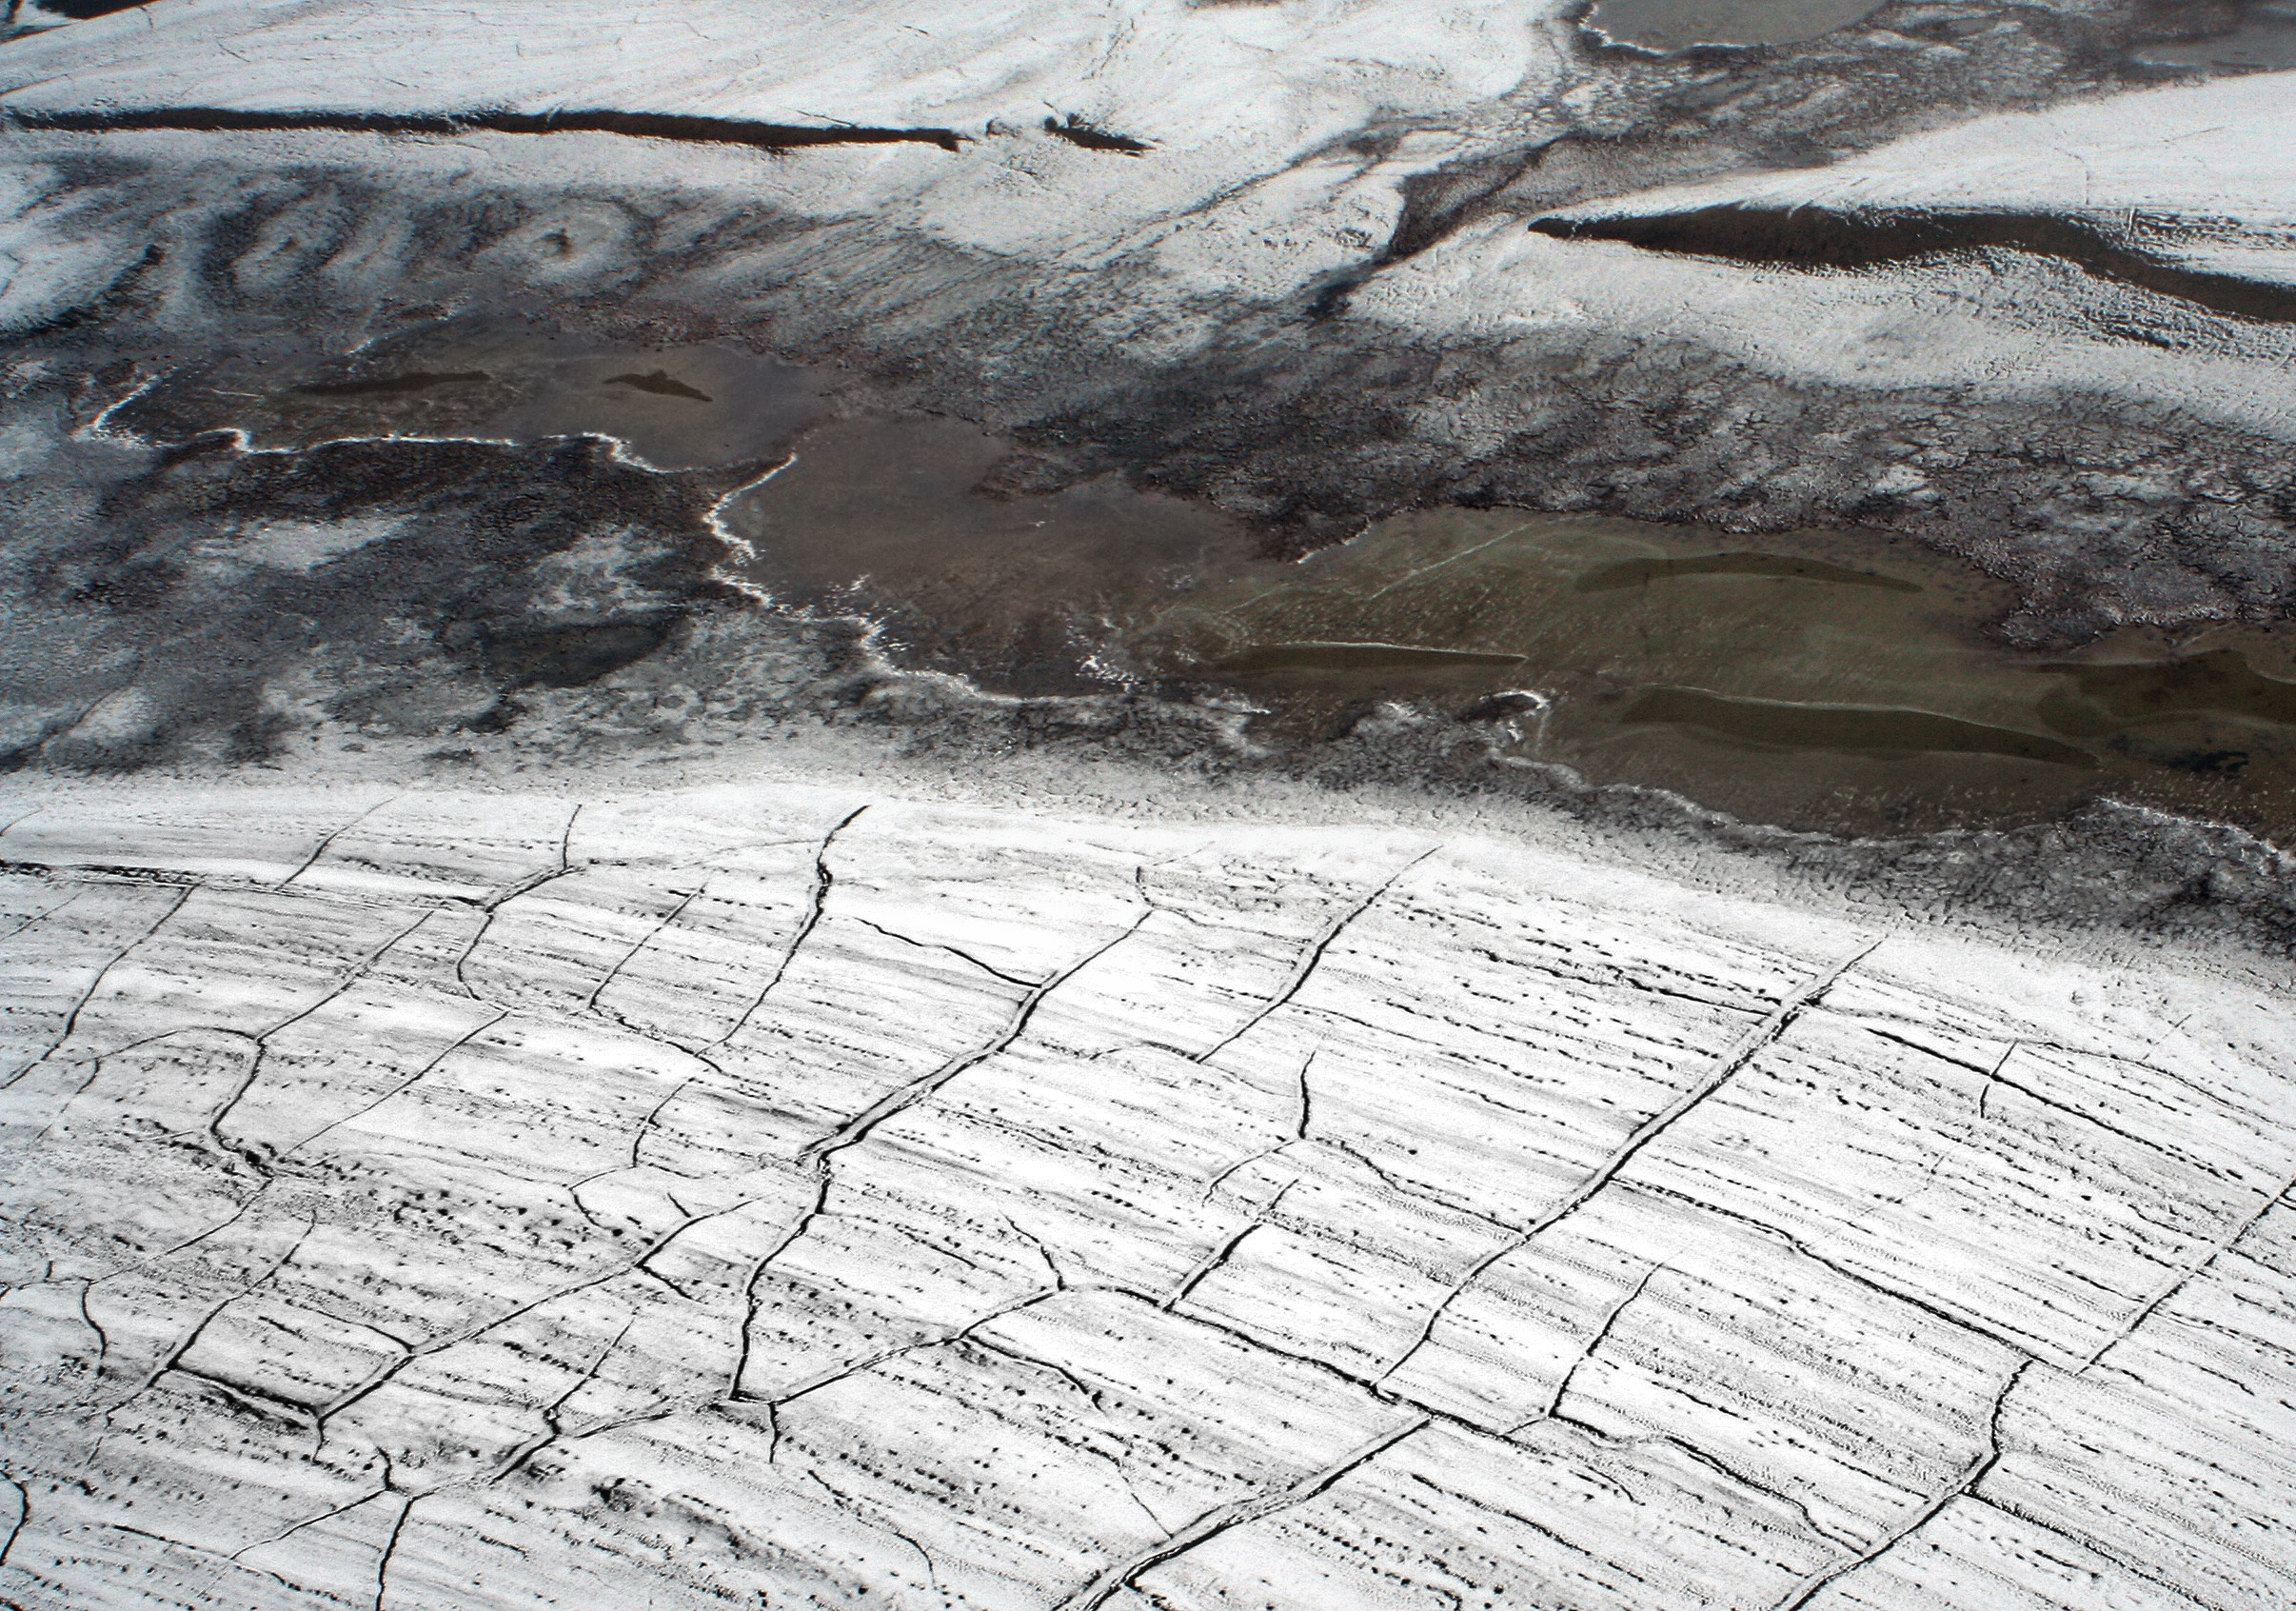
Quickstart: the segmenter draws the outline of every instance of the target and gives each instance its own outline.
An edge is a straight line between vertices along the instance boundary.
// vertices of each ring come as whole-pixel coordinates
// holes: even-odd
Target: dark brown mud
[[[1207,667],[1213,676],[1243,678],[1273,671],[1290,671],[1341,673],[1457,669],[1488,667],[1520,668],[1527,664],[1524,655],[1379,643],[1297,643],[1255,646]]]
[[[962,674],[994,692],[1029,695],[1102,691],[1120,685],[1127,668],[1105,658],[1118,649],[1119,625],[1216,578],[1282,568],[1256,562],[1258,541],[1244,525],[1202,505],[1134,490],[1115,477],[1033,493],[1026,485],[1032,463],[1009,441],[955,420],[853,419],[830,422],[796,440],[791,463],[722,511],[726,527],[755,550],[741,573],[779,601],[807,608],[856,611],[881,623],[887,642],[902,664]]]
[[[2132,51],[2132,59],[2145,66],[2174,70],[2243,72],[2296,69],[2296,8],[2282,0],[2261,0],[2257,3],[2222,8],[2232,26],[2176,30],[2173,36],[2146,41]],[[2213,8],[2177,8],[2187,13],[2198,9],[2206,20]]]
[[[482,384],[494,378],[485,370],[471,370],[443,373],[417,371],[365,380],[309,383],[293,388],[304,395],[314,397],[395,397],[426,391],[441,386]]]
[[[880,405],[966,418],[1022,438],[1079,484],[1110,477],[1220,508],[1293,555],[1343,539],[1395,509],[1448,504],[1593,509],[1749,533],[1850,522],[1904,531],[2021,580],[2020,641],[2067,646],[2113,623],[2207,612],[2260,620],[2293,604],[2286,445],[2222,423],[2079,391],[2000,400],[1956,386],[1879,391],[1770,375],[1689,339],[1578,324],[1438,338],[1348,315],[1348,291],[1491,216],[1532,219],[1605,196],[1785,163],[1818,163],[1952,119],[2131,84],[2125,51],[2141,19],[2114,5],[2092,13],[1984,2],[1910,9],[1796,46],[1667,59],[1583,43],[1568,71],[1593,98],[1568,116],[1544,79],[1436,125],[1384,113],[1338,134],[1312,162],[1400,173],[1404,204],[1389,240],[1366,239],[1363,259],[1265,299],[1178,290],[1148,252],[1122,252],[1087,275],[1024,254],[986,255],[890,217],[800,214],[746,195],[385,183],[366,156],[318,154],[248,184],[249,163],[276,163],[271,142],[53,140],[43,151],[89,247],[108,243],[115,277],[38,314],[40,336],[77,341],[146,321],[174,331],[266,329],[351,347],[399,319],[534,296],[622,331],[651,325],[666,344],[733,337],[848,376]],[[394,431],[448,435],[465,429],[444,387]],[[1412,151],[1443,129],[1458,153],[1431,168]],[[2100,541],[2133,559],[2102,570],[2085,557]],[[424,368],[494,368],[443,352]],[[2167,487],[2141,500],[2112,487]]]
[[[725,505],[745,471],[650,471],[597,442],[346,441],[251,452],[221,433],[168,448],[137,445],[110,428],[55,436],[44,473],[0,483],[15,544],[0,555],[10,609],[0,620],[0,761],[67,769],[321,764],[329,751],[381,749],[418,768],[546,769],[614,754],[669,762],[819,722],[869,724],[916,754],[964,758],[1020,747],[1205,772],[1534,799],[1631,835],[1689,836],[1783,861],[1791,874],[1919,906],[1959,902],[2040,919],[2286,946],[2296,934],[2286,867],[2237,827],[2148,815],[2106,802],[2148,798],[2269,831],[2292,765],[2286,723],[2157,706],[2240,704],[2169,667],[2170,698],[2142,701],[2143,720],[2083,737],[2034,719],[2051,690],[2114,700],[2136,662],[2167,663],[2216,651],[2116,639],[2092,660],[2032,662],[1973,632],[2009,591],[1912,546],[1870,533],[1808,533],[1763,540],[1780,565],[1708,570],[1718,534],[1523,511],[1425,511],[1300,566],[1256,559],[1249,533],[1196,507],[1105,483],[1045,490],[1040,460],[957,422],[848,419],[806,432],[780,476]],[[750,574],[889,624],[872,639],[847,619],[762,607],[710,579],[729,556],[708,521],[752,502]],[[1035,642],[1075,693],[992,701],[903,666],[1034,674],[1026,620],[1058,624]],[[1848,731],[1781,732],[1763,702],[1857,707]],[[0,400],[17,443],[45,408],[92,419],[52,387]],[[1577,580],[1628,563],[1689,561],[1652,585],[1579,591]],[[2237,646],[2253,675],[2282,681],[2292,658],[2269,640]],[[1665,687],[1711,690],[1710,704],[1669,710],[1647,703]],[[2094,770],[2030,756],[2028,739],[2095,757]],[[1854,841],[1797,837],[1768,823],[1882,835]],[[1770,725],[1732,732],[1750,708]]]
[[[609,376],[604,384],[610,386],[625,386],[655,396],[672,397],[706,404],[716,401],[711,395],[677,378],[664,369],[658,368],[643,374],[632,373]]]
[[[1765,376],[1692,343],[1579,326],[1425,339],[1295,296],[1185,300],[1139,255],[1091,273],[965,250],[884,219],[784,214],[752,197],[395,187],[350,163],[310,163],[249,188],[247,151],[228,141],[48,141],[90,238],[120,239],[119,274],[31,333],[92,373],[101,343],[138,322],[208,349],[89,385],[120,434],[170,443],[226,424],[283,454],[332,440],[478,438],[503,451],[462,489],[451,452],[391,459],[401,489],[312,533],[263,522],[148,535],[149,565],[93,579],[119,628],[188,556],[240,552],[267,581],[375,522],[484,504],[487,522],[518,528],[568,493],[523,468],[553,435],[599,430],[628,446],[621,467],[705,467],[675,501],[706,543],[707,491],[795,447],[797,462],[718,514],[755,551],[742,577],[801,612],[869,619],[897,666],[960,672],[996,692],[1119,701],[1130,714],[1257,702],[1248,736],[1287,756],[1388,743],[1389,705],[1523,762],[1660,786],[1765,821],[1860,831],[2039,820],[2111,790],[2239,822],[2273,821],[2277,728],[2220,712],[2064,735],[2037,714],[2071,648],[2115,620],[2269,619],[2291,604],[2286,444],[2108,398],[1849,390]],[[1661,182],[1835,156],[1944,119],[2123,84],[2128,18],[1972,4],[1910,11],[1797,47],[1673,61],[1586,47],[1596,109],[1557,131],[1551,85],[1493,103],[1442,168],[1412,174],[1392,241],[1364,243],[1371,277],[1492,214],[1529,219]],[[626,588],[618,489],[514,608],[405,617],[420,576],[361,640],[364,656],[401,633],[395,675],[450,649],[457,674],[540,688],[630,652],[694,698],[728,698],[668,630],[676,588]],[[1994,753],[1762,746],[1692,724],[1620,720],[1656,687],[1695,687],[1730,700],[1923,712],[2093,752],[2092,774]],[[445,313],[542,296],[616,340],[570,342],[563,367]],[[1425,126],[1378,117],[1317,156],[1398,166]],[[580,571],[587,612],[536,629],[572,633],[558,659],[528,642],[523,617]],[[2021,590],[1940,576],[1887,529],[1978,559]],[[356,356],[212,355],[257,326]],[[837,408],[904,408],[938,423],[833,420],[809,371],[843,374]],[[1580,554],[1558,535],[1592,509],[1638,518]],[[390,549],[382,539],[310,567],[351,578]],[[1581,511],[1539,530],[1498,541],[1525,506]],[[749,339],[818,370],[776,369],[711,337]],[[1771,557],[1786,570],[1698,570],[1720,552]],[[1644,567],[1637,586],[1579,585],[1616,565]],[[1980,633],[2007,616],[2029,655]],[[1276,562],[1362,534],[1325,562]],[[1160,338],[1185,306],[1185,350]],[[397,390],[424,374],[486,377]],[[1379,519],[1415,507],[1426,529]]]
[[[2069,679],[2072,688],[2055,693],[2039,707],[2043,717],[2055,731],[2088,738],[2133,725],[2182,717],[2218,716],[2296,727],[2296,682],[2260,675],[2239,650],[2227,648],[2160,661],[2127,664],[2049,664],[2037,669]]]
[[[485,109],[435,113],[341,112],[322,109],[264,111],[206,108],[158,108],[110,110],[65,110],[11,109],[1,115],[19,129],[82,132],[171,130],[193,132],[268,132],[334,131],[394,135],[451,136],[476,131],[526,135],[594,132],[691,143],[742,146],[775,152],[825,146],[925,144],[955,153],[971,136],[942,128],[893,129],[852,125],[791,126],[690,115],[578,109],[537,115]]]
[[[76,20],[86,20],[151,4],[155,0],[43,0],[42,10]],[[25,0],[9,0],[6,20],[11,23],[19,19]]]
[[[1106,129],[1075,112],[1064,117],[1046,117],[1041,125],[1044,130],[1057,138],[1085,149],[1133,156],[1143,155],[1154,149],[1153,143]]]

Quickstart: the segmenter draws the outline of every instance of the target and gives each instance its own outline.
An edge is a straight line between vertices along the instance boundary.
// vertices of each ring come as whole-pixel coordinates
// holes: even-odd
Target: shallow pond
[[[1582,21],[1612,41],[1667,53],[1700,45],[1754,46],[1798,43],[1859,22],[1879,10],[1883,0],[1599,0]]]
[[[2130,52],[2134,60],[2148,65],[2207,69],[2235,72],[2296,69],[2296,0],[2267,0],[2243,8],[2233,30],[2206,39],[2148,42]]]
[[[736,505],[732,523],[758,547],[750,576],[786,599],[853,607],[888,621],[897,654],[1019,693],[1128,683],[1170,697],[1241,695],[1258,710],[1254,731],[1277,746],[1336,736],[1390,702],[1475,724],[1510,756],[1566,764],[1597,782],[1658,786],[1754,820],[1859,833],[2037,821],[2104,793],[2280,831],[2296,821],[2296,646],[2270,630],[2226,631],[2181,646],[2129,636],[2068,656],[2012,655],[1981,631],[2013,604],[2008,588],[1955,562],[1878,531],[1805,532],[1761,538],[1593,516],[1452,509],[1409,513],[1296,565],[1257,560],[1245,534],[1197,507],[1099,486],[1044,497],[990,497],[1000,445],[956,424],[846,422],[802,438],[792,467]]]
[[[2226,630],[2174,644],[2136,633],[2058,656],[2010,654],[1983,632],[2014,605],[2007,587],[1917,545],[1872,530],[1746,535],[1585,515],[1448,508],[1410,512],[1297,564],[1265,560],[1253,533],[1207,506],[1133,490],[1114,478],[1042,493],[1011,442],[952,419],[834,416],[827,379],[726,348],[617,346],[503,321],[451,320],[333,359],[231,358],[180,373],[137,403],[132,428],[164,435],[231,424],[270,444],[365,434],[518,437],[605,432],[659,467],[782,466],[722,507],[726,527],[750,547],[739,568],[782,605],[868,615],[899,664],[962,674],[995,693],[1049,694],[1130,689],[1147,697],[1246,703],[1255,737],[1279,748],[1423,721],[1458,722],[1515,760],[1566,765],[1595,783],[1659,786],[1752,820],[1844,832],[1898,832],[2040,821],[2103,793],[2238,823],[2286,840],[2296,828],[2296,641],[2268,629]]]
[[[178,436],[226,424],[247,430],[258,446],[306,445],[334,437],[386,435],[525,440],[584,432],[617,437],[637,456],[663,469],[731,466],[771,457],[821,412],[821,383],[804,370],[715,344],[643,348],[558,333],[540,322],[503,316],[465,316],[414,328],[341,357],[285,356],[264,348],[223,358],[168,379],[123,414],[122,425],[155,436]]]

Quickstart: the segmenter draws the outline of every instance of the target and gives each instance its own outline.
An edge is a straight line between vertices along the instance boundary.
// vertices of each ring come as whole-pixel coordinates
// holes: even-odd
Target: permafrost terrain
[[[980,1611],[2265,1611],[2296,1603],[2296,1143],[2287,721],[2296,520],[2296,83],[2277,64],[2282,8],[2088,1],[1561,7],[1436,0],[683,0],[680,3],[15,5],[0,46],[0,1604],[33,1610],[802,1606]],[[1408,632],[1534,572],[1502,545],[1559,515],[1601,568],[1535,573],[1627,643],[1652,588],[1806,588],[1750,630],[1834,641],[1820,686],[1643,686],[1638,709],[1738,721],[1791,799],[1802,728],[1884,832],[1857,839],[1573,770],[1538,746],[1601,695],[1600,669]],[[1496,693],[1377,697],[1296,743],[1217,673],[1306,676],[1345,658],[1495,666]],[[1197,684],[1121,663],[1117,585],[1218,602],[1241,649]],[[1348,556],[1274,604],[1273,567],[1354,538]],[[1967,564],[1989,637],[1943,603]],[[2148,765],[2187,792],[2124,799]]]
[[[340,806],[267,791],[62,795],[0,836],[19,938],[9,980],[16,1280],[8,1296],[11,1597],[33,1605],[959,1604],[991,1606],[2270,1606],[2296,1588],[2288,1392],[2296,1222],[2284,1075],[2293,1038],[2271,986],[2221,968],[2020,949],[1703,893],[1536,847],[1392,830],[1072,824],[791,786],[605,802],[426,796]]]

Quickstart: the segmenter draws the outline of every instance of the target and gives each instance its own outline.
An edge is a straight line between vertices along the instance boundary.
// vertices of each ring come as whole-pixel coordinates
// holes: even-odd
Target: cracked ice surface
[[[1398,829],[1073,821],[782,784],[602,798],[61,788],[3,816],[7,1139],[0,1595],[24,1607],[814,1604],[937,1607],[2263,1607],[2296,1599],[2291,1032],[2270,988],[2190,956],[2125,963],[1705,892],[1532,845]]]

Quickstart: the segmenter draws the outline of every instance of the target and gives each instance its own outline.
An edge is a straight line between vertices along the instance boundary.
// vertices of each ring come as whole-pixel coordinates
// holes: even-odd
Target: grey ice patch
[[[259,521],[243,529],[238,541],[230,545],[225,557],[239,564],[304,573],[375,542],[389,540],[403,528],[406,520],[396,516],[359,516],[332,522],[283,521]],[[0,435],[0,452],[4,452],[8,438]]]
[[[536,617],[593,615],[603,610],[643,609],[658,601],[655,594],[628,573],[641,566],[661,559],[661,545],[626,527],[592,532],[561,552],[544,555],[527,572],[536,591],[529,611]]]
[[[166,714],[161,703],[146,690],[131,686],[115,691],[100,700],[63,736],[69,745],[108,754],[125,754],[146,746],[155,738]]]
[[[71,725],[73,712],[68,707],[11,701],[0,701],[0,761],[20,757],[40,746],[50,734]]]
[[[19,418],[0,428],[0,480],[19,480],[37,473],[46,467],[54,454],[59,440],[49,422],[35,418]]]

